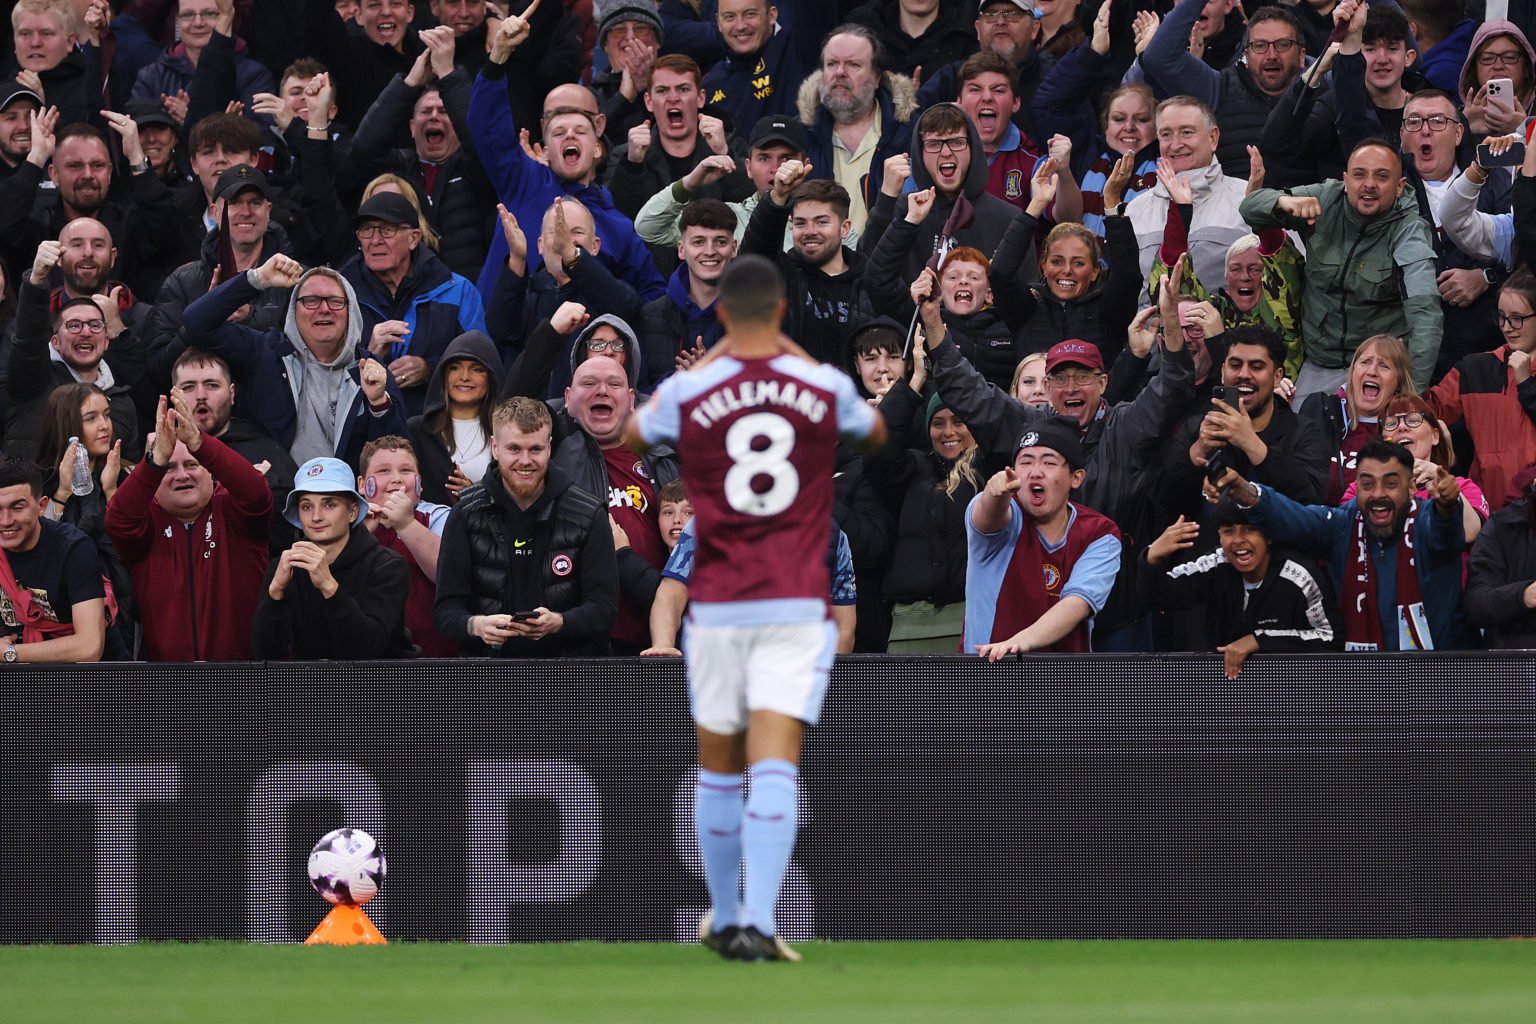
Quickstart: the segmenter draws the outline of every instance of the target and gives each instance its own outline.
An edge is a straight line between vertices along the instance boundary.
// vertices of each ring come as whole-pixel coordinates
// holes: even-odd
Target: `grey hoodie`
[[[641,354],[638,336],[632,327],[621,317],[611,314],[603,314],[590,321],[576,336],[569,349],[567,382],[574,376],[575,370],[585,358],[585,347],[588,337],[600,326],[606,324],[612,326],[627,342],[624,364],[631,389],[637,388],[641,375]]]
[[[338,410],[351,409],[351,394],[343,395],[351,381],[349,374],[361,336],[362,315],[358,301],[350,284],[335,271],[324,267],[307,270],[290,294],[284,330],[294,349],[301,368],[294,397],[297,430],[289,453],[300,466],[310,458],[335,455],[338,427]],[[301,338],[296,319],[297,297],[307,279],[318,275],[327,276],[340,284],[348,301],[346,337],[333,362],[321,362]]]

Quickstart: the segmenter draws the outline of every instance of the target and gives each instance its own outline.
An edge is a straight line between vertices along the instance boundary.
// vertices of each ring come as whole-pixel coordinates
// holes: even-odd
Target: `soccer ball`
[[[322,897],[333,904],[361,906],[375,897],[386,876],[386,859],[382,849],[370,834],[359,829],[339,828],[328,833],[315,844],[308,861],[308,876],[311,884]]]

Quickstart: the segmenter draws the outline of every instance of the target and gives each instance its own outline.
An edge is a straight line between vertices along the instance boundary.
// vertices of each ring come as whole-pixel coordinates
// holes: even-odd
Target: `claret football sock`
[[[779,892],[796,840],[798,771],[795,765],[783,760],[768,759],[751,766],[752,782],[743,823],[742,836],[746,873],[743,926],[753,926],[766,935],[773,935],[776,931],[774,912]]]
[[[739,924],[739,895],[738,884],[742,853],[743,814],[742,775],[713,772],[700,768],[695,793],[695,830],[712,906],[712,927],[715,931]]]

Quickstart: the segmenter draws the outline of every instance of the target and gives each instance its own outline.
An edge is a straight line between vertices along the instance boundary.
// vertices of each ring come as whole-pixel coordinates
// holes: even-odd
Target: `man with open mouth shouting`
[[[1392,442],[1377,439],[1359,450],[1356,497],[1339,508],[1299,504],[1270,488],[1250,483],[1232,469],[1204,487],[1209,501],[1226,491],[1274,541],[1326,560],[1332,582],[1342,601],[1345,650],[1456,650],[1475,646],[1463,613],[1462,557],[1467,545],[1461,507],[1463,499],[1456,477],[1441,466],[1428,488],[1430,498],[1414,498],[1414,458],[1407,448]]]

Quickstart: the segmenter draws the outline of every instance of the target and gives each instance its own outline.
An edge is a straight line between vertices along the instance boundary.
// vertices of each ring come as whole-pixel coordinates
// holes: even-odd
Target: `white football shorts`
[[[703,626],[690,621],[685,632],[685,654],[693,718],[706,730],[726,736],[746,730],[750,712],[760,710],[776,712],[815,725],[825,696],[837,642],[837,626],[830,620],[791,624],[740,626]]]

